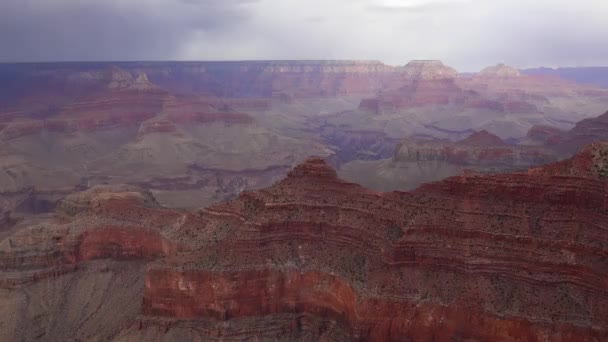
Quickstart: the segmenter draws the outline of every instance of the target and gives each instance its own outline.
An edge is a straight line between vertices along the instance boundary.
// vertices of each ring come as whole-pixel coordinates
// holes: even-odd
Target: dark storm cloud
[[[89,60],[180,59],[179,52],[183,44],[188,44],[192,35],[201,31],[212,32],[219,35],[236,25],[242,24],[250,15],[247,5],[256,2],[252,0],[215,1],[193,0],[133,0],[129,1],[27,0],[1,0],[0,5],[0,61],[46,61],[69,60]]]
[[[595,0],[452,0],[0,0],[0,61],[107,60],[167,60],[284,59],[375,59],[399,66],[412,59],[439,59],[463,71],[472,71],[502,61],[520,67],[545,65],[549,66],[608,65],[608,25],[605,20],[608,15],[608,1]]]

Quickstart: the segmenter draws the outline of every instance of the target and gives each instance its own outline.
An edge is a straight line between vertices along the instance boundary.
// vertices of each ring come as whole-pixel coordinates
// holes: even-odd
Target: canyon
[[[369,61],[124,62],[32,63],[0,64],[0,240],[0,340],[73,340],[160,341],[202,340],[411,341],[452,340],[471,341],[600,341],[608,339],[606,195],[608,170],[608,112],[608,88],[555,73],[520,70],[500,63],[475,73],[461,73],[437,60],[416,60],[397,67]]]
[[[342,165],[340,169],[340,176],[347,180],[361,184],[379,191],[404,190],[411,190],[423,184],[466,173],[502,173],[523,170],[533,166],[546,164],[557,161],[559,154],[548,146],[538,145],[509,145],[497,136],[485,131],[479,131],[460,141],[452,142],[447,140],[409,139],[399,142],[390,158],[371,160],[355,160]]]
[[[464,175],[425,185],[411,192],[377,192],[339,179],[335,170],[318,158],[309,159],[295,167],[285,178],[267,189],[243,192],[234,200],[191,212],[162,208],[150,192],[130,186],[99,186],[71,195],[60,203],[52,216],[22,225],[0,243],[0,297],[9,304],[1,308],[3,339],[112,339],[117,341],[195,339],[211,340],[248,338],[318,340],[506,340],[599,341],[608,338],[606,258],[608,247],[606,205],[607,143],[597,143],[564,162],[515,173],[499,175]],[[61,322],[52,313],[62,310],[75,321]],[[112,305],[122,309],[116,317]]]

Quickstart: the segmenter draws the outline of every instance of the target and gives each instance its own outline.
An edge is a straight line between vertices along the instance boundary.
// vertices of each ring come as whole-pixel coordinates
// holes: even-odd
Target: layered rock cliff
[[[444,160],[451,163],[476,167],[490,166],[510,168],[526,168],[534,165],[545,164],[555,161],[557,157],[549,150],[541,147],[509,145],[497,136],[485,131],[481,131],[472,134],[465,139],[455,143],[445,142],[426,142],[406,141],[397,146],[393,160],[398,162],[403,161]]]
[[[382,108],[387,111],[396,110],[401,108],[416,107],[435,105],[448,105],[452,104],[461,105],[470,97],[476,94],[466,92],[455,84],[458,74],[455,69],[445,66],[441,61],[411,61],[401,69],[397,77],[394,78],[380,94],[379,99]]]
[[[569,131],[559,136],[557,143],[552,146],[563,153],[567,153],[572,154],[584,146],[591,143],[606,140],[608,137],[608,111],[606,113],[595,118],[591,118],[583,120],[577,123],[575,127]]]
[[[127,315],[96,332],[85,324],[75,328],[60,323],[40,333],[40,321],[30,320],[30,330],[4,334],[11,339],[34,334],[57,337],[73,335],[122,340],[160,340],[186,338],[237,340],[257,337],[310,340],[448,340],[452,339],[514,341],[599,341],[608,338],[608,302],[606,273],[608,249],[606,202],[607,181],[596,173],[556,173],[550,166],[543,172],[460,176],[424,186],[412,192],[378,193],[338,179],[335,171],[320,159],[311,159],[293,169],[284,180],[267,189],[243,193],[235,200],[192,213],[163,209],[150,195],[133,188],[96,188],[68,199],[61,206],[54,220],[21,229],[0,243],[0,282],[6,291],[34,291],[41,282],[48,288],[74,274],[88,278],[93,265],[105,265],[106,272],[120,273],[115,263],[102,260],[152,260],[146,268],[130,268],[134,272],[145,272],[139,309],[124,308]],[[0,309],[0,316],[9,318],[8,308]],[[607,153],[604,145],[597,146],[600,156]],[[45,310],[54,310],[54,302]]]
[[[390,159],[367,161],[352,161],[341,166],[340,171],[341,176],[348,180],[359,183],[371,188],[382,191],[399,190],[410,190],[424,183],[440,180],[467,172],[490,173],[499,173],[510,172],[557,161],[557,154],[547,147],[524,145],[509,145],[497,136],[485,131],[479,131],[462,140],[455,142],[435,140],[407,139],[400,142],[395,147]]]

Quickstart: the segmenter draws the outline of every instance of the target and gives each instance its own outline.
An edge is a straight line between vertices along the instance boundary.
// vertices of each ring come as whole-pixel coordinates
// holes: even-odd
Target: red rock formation
[[[95,187],[86,192],[68,196],[58,208],[56,220],[52,220],[41,226],[33,225],[22,229],[0,243],[0,275],[0,287],[13,287],[36,280],[60,275],[72,271],[83,261],[102,258],[126,259],[133,258],[152,258],[163,255],[168,255],[175,252],[175,245],[161,235],[160,227],[177,218],[179,214],[161,210],[149,193],[139,191],[131,187]]]
[[[548,149],[541,147],[518,145],[508,145],[500,138],[486,131],[482,131],[474,133],[464,140],[455,143],[431,141],[414,141],[406,140],[397,146],[393,160],[397,162],[410,161],[421,161],[440,160],[459,165],[465,165],[473,167],[492,167],[523,168],[552,162],[556,160],[556,156]]]
[[[535,168],[527,171],[532,174],[553,175],[572,176],[590,178],[604,178],[608,177],[608,143],[604,142],[598,142],[587,146],[581,151],[574,156],[568,159],[540,168]]]
[[[564,131],[548,126],[535,126],[527,133],[526,140],[532,143],[543,145],[555,151],[563,157],[569,157],[585,146],[591,144],[604,141],[608,139],[608,111],[607,113],[594,118],[585,119],[577,123],[574,128],[568,131]]]
[[[445,66],[439,61],[412,61],[402,69],[402,73],[392,79],[388,84],[387,88],[383,90],[379,98],[382,108],[393,109],[439,105],[449,105],[459,109],[469,108],[511,113],[538,113],[537,106],[530,101],[547,101],[544,97],[534,96],[532,100],[527,92],[518,91],[517,85],[507,91],[492,86],[506,84],[519,84],[522,79],[516,69],[501,65],[484,69],[478,76],[470,78],[466,77],[459,77],[457,72],[453,69]]]
[[[598,117],[583,120],[576,124],[574,128],[554,139],[558,143],[551,146],[561,152],[566,154],[570,154],[574,153],[584,146],[596,142],[603,141],[608,139],[608,111],[606,113]]]
[[[602,181],[526,174],[459,177],[426,186],[412,193],[374,193],[337,179],[334,172],[318,159],[295,168],[286,180],[263,192],[247,193],[234,202],[211,208],[203,213],[209,221],[200,234],[217,236],[219,242],[211,243],[201,250],[201,240],[189,239],[182,253],[151,268],[147,275],[143,309],[146,314],[177,318],[205,317],[222,321],[246,317],[284,313],[309,314],[345,325],[355,339],[371,340],[438,339],[462,338],[504,340],[540,340],[548,335],[551,340],[591,340],[605,338],[608,315],[604,306],[594,304],[608,300],[604,292],[608,280],[596,264],[606,253],[606,236],[601,227],[608,223],[608,217],[596,210],[605,210],[606,187]],[[595,222],[588,230],[580,231],[578,222]],[[566,217],[575,217],[574,221],[562,221]]]
[[[501,63],[496,65],[485,68],[479,73],[479,76],[486,77],[494,77],[498,79],[506,78],[511,77],[517,77],[521,76],[521,72],[517,69],[506,65],[503,63]]]
[[[412,61],[402,68],[401,73],[391,81],[388,86],[381,94],[379,98],[382,107],[391,110],[402,108],[434,105],[463,104],[470,97],[475,94],[466,92],[457,86],[455,82],[458,74],[455,70],[442,64],[440,61]]]
[[[592,87],[574,83],[555,76],[543,75],[529,75],[523,74],[515,68],[502,64],[486,68],[472,77],[460,77],[457,82],[462,88],[475,91],[487,97],[498,99],[504,99],[501,101],[515,101],[520,102],[522,107],[526,102],[530,106],[530,101],[539,102],[546,102],[548,97],[593,96],[605,96],[605,92]]]
[[[294,169],[285,180],[265,190],[243,193],[238,199],[193,213],[175,212],[158,207],[149,195],[128,188],[114,189],[100,188],[68,199],[60,209],[63,222],[21,232],[0,243],[0,271],[40,269],[36,276],[12,282],[1,273],[3,286],[18,286],[21,282],[57,276],[89,258],[120,258],[164,256],[149,265],[146,275],[140,332],[145,335],[149,325],[166,332],[181,321],[194,318],[190,328],[203,336],[222,338],[248,338],[286,318],[292,322],[283,328],[322,337],[335,326],[345,339],[368,341],[454,339],[510,341],[515,340],[597,341],[608,338],[608,279],[606,275],[608,248],[607,182],[600,178],[535,172],[505,175],[456,177],[424,186],[413,192],[377,193],[337,179],[336,172],[319,159],[312,159]],[[245,322],[258,318],[254,330]]]
[[[275,94],[282,93],[294,98],[317,97],[356,94],[373,94],[383,86],[384,81],[400,68],[388,66],[376,61],[253,61],[251,62],[204,62],[172,63],[147,63],[143,65],[131,65],[132,70],[146,73],[154,83],[175,93],[192,94],[203,94],[228,98],[271,98]]]
[[[508,145],[504,141],[497,136],[492,134],[485,130],[476,132],[471,135],[465,139],[459,142],[459,144],[463,145],[480,147],[497,146],[503,146]]]
[[[565,132],[554,127],[542,125],[535,125],[527,132],[526,138],[532,142],[550,146],[559,143],[564,133]]]
[[[228,124],[249,124],[254,122],[254,119],[248,114],[230,111],[231,109],[227,104],[216,99],[180,98],[174,98],[167,101],[163,104],[163,111],[169,120],[177,124],[198,123],[203,123],[222,122]]]

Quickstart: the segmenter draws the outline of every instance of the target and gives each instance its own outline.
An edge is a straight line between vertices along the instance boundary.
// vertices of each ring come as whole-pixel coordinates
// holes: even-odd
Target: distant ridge
[[[608,88],[608,67],[570,67],[550,68],[542,67],[540,68],[535,68],[522,70],[523,73],[531,75],[554,75],[562,78],[580,83],[584,83],[599,86],[604,88]]]

